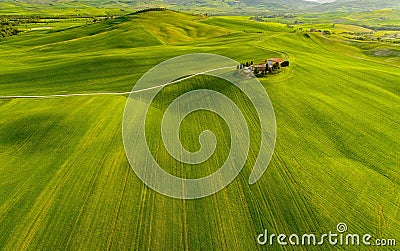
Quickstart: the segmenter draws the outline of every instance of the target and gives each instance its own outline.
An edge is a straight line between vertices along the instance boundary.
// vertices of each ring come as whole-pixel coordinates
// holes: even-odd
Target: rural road
[[[190,75],[186,77],[173,81],[163,84],[143,89],[127,92],[100,92],[86,93],[66,94],[62,94],[40,95],[16,95],[4,96],[0,96],[0,99],[41,99],[50,98],[65,97],[86,96],[91,96],[112,95],[125,95],[133,93],[137,93],[154,89],[167,86],[168,85],[178,83],[196,76],[223,69],[228,69],[236,67],[237,66],[232,66],[230,67],[226,67],[216,68],[209,70]]]

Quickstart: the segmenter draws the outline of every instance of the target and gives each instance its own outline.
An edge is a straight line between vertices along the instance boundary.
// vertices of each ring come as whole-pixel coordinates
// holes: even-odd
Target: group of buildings
[[[252,73],[256,74],[254,75],[271,73],[283,67],[289,66],[289,61],[286,61],[279,58],[269,58],[262,64],[253,64],[253,62],[244,64],[240,64],[237,69],[243,72],[246,73],[254,72]]]

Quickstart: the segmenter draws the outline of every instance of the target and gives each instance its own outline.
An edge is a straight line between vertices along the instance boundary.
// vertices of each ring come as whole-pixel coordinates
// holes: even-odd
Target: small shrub
[[[285,61],[281,63],[281,67],[285,67],[289,66],[289,61]]]

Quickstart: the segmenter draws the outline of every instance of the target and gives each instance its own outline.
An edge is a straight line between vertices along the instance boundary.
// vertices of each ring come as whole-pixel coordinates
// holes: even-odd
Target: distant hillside
[[[323,4],[314,7],[309,10],[316,11],[322,11],[326,12],[331,11],[333,12],[336,11],[353,12],[360,11],[377,10],[387,8],[400,9],[400,1],[390,0],[336,0],[335,2]]]
[[[206,10],[233,11],[241,10],[266,11],[282,11],[280,12],[300,10],[315,7],[320,3],[301,0],[150,0],[146,1],[138,0],[4,0],[3,3],[5,2],[12,3],[16,5],[27,5],[62,7],[68,6],[71,7],[79,7],[86,6],[93,7],[116,8],[133,8],[137,9],[149,7],[167,7],[177,9],[190,9],[197,10],[201,9]],[[0,10],[2,4],[0,2]]]
[[[164,0],[164,3],[166,3],[183,6],[213,6],[217,7],[224,6],[228,6],[232,8],[244,8],[248,7],[259,8],[262,10],[268,9],[269,10],[273,10],[280,9],[278,10],[293,9],[301,9],[310,8],[319,5],[318,3],[300,0],[206,0],[194,0],[190,1],[184,0]]]
[[[258,12],[257,11],[263,12],[267,11],[272,12],[330,12],[339,11],[350,12],[374,10],[388,8],[400,9],[400,2],[391,0],[323,0],[3,0],[0,4],[0,11],[3,5],[12,4],[26,8],[32,5],[39,6],[44,6],[50,8],[64,7],[81,8],[87,7],[104,8],[116,8],[122,10],[134,10],[152,7],[166,7],[178,10],[191,10],[199,12],[228,13],[233,12],[246,13],[246,11]]]

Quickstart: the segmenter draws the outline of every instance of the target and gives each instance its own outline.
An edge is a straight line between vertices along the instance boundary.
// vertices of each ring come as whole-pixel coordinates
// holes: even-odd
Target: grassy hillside
[[[93,95],[35,99],[0,98],[0,249],[9,250],[65,249],[72,250],[138,249],[143,250],[264,250],[256,241],[256,236],[267,228],[272,233],[325,233],[335,230],[338,222],[346,222],[351,233],[369,233],[377,238],[400,238],[400,184],[399,159],[400,87],[400,61],[365,53],[364,43],[318,33],[304,34],[281,24],[254,22],[242,17],[214,17],[208,18],[167,11],[143,13],[70,28],[28,31],[0,41],[0,96],[85,93]],[[261,61],[269,57],[288,57],[291,66],[278,74],[259,79],[271,98],[277,120],[277,144],[271,163],[263,177],[253,185],[247,184],[252,164],[257,153],[257,126],[248,103],[237,90],[218,80],[211,83],[209,78],[201,76],[167,87],[152,106],[149,128],[157,130],[160,116],[170,99],[191,89],[209,88],[219,90],[235,100],[253,124],[250,128],[253,138],[248,161],[241,174],[225,189],[209,197],[195,200],[177,200],[155,193],[138,179],[126,159],[122,141],[121,127],[126,95],[94,95],[99,92],[129,92],[141,75],[158,63],[175,56],[195,52],[209,52],[227,56],[239,61]],[[186,175],[203,176],[216,169],[226,156],[229,140],[225,125],[218,116],[203,111],[194,114],[182,124],[183,144],[193,151],[198,147],[198,132],[206,128],[214,130],[220,142],[217,155],[199,169],[192,169]],[[162,163],[170,163],[171,159],[162,147],[160,134],[150,134],[148,139],[154,156]],[[310,247],[274,246],[275,250],[308,250]],[[395,50],[394,45],[373,43],[368,49],[379,49],[382,45]],[[332,249],[331,245],[314,247],[318,250]],[[171,173],[180,173],[180,169],[170,169]]]

